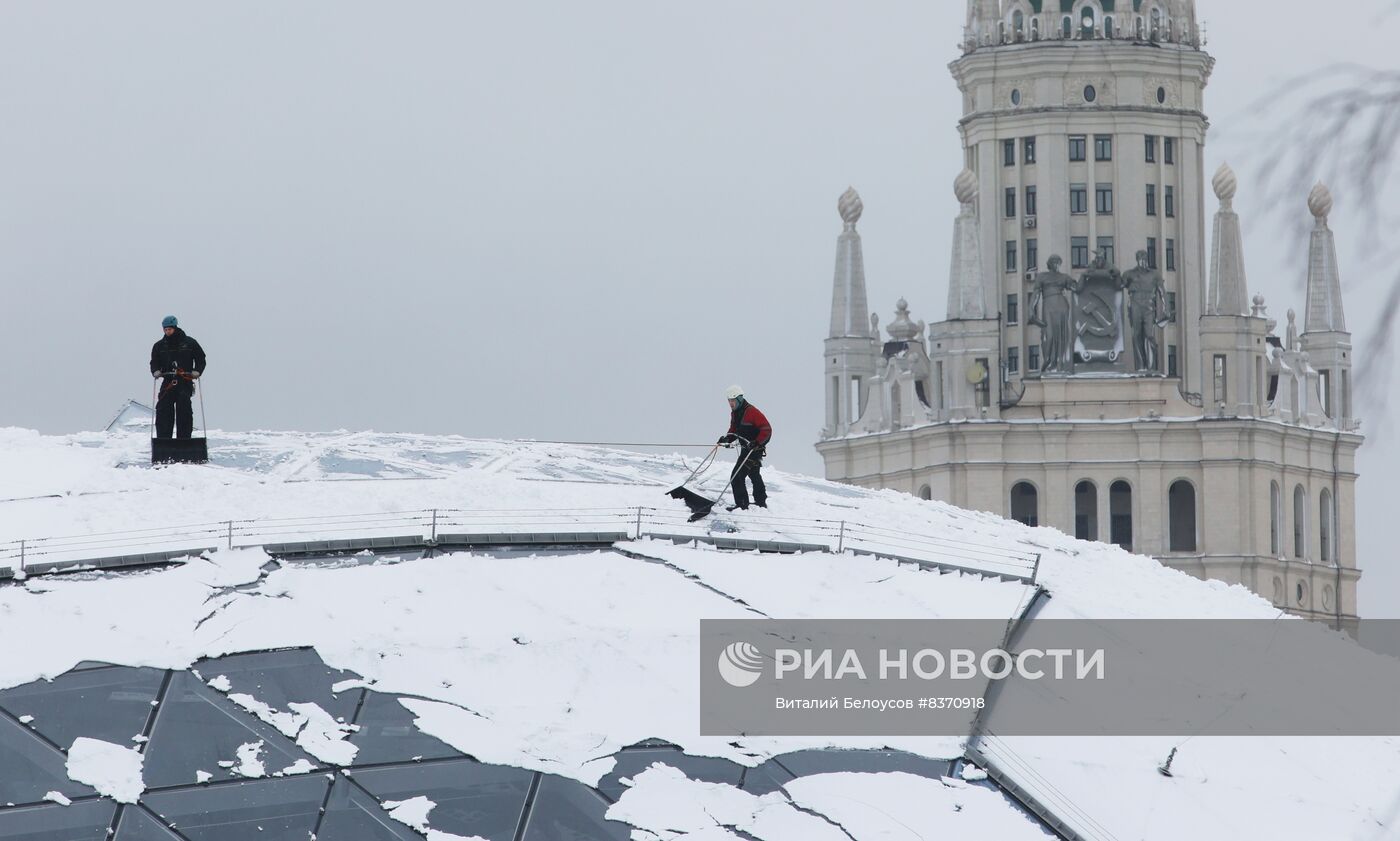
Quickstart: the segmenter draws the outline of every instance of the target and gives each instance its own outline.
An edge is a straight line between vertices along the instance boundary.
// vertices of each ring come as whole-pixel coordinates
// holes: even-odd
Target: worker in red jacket
[[[766,453],[765,449],[772,436],[772,428],[762,412],[747,402],[742,387],[735,385],[728,389],[726,395],[731,412],[731,421],[728,433],[720,438],[718,443],[725,446],[738,442],[742,448],[731,476],[735,504],[727,510],[744,509],[749,508],[749,495],[744,479],[751,480],[753,487],[753,501],[758,507],[765,508],[767,499],[766,488],[760,473],[762,459]]]

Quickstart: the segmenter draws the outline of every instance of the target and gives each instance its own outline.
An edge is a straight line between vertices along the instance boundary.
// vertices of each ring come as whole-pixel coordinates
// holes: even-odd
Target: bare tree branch
[[[1376,316],[1375,332],[1356,353],[1358,397],[1373,411],[1385,415],[1389,398],[1387,384],[1400,343],[1396,322],[1400,299],[1400,241],[1389,235],[1398,220],[1394,202],[1386,201],[1400,166],[1400,70],[1371,68],[1355,64],[1339,64],[1287,80],[1264,95],[1245,113],[1266,130],[1258,178],[1269,216],[1292,233],[1289,239],[1300,262],[1307,252],[1310,219],[1297,208],[1316,180],[1326,181],[1356,211],[1364,226],[1363,236],[1375,246],[1362,266],[1356,266],[1350,274],[1364,284],[1372,265],[1383,274],[1385,304]],[[1394,2],[1386,17],[1400,9],[1400,2]]]

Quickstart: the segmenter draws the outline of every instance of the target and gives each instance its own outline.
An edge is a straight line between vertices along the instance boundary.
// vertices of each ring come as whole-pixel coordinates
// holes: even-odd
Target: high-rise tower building
[[[915,327],[902,300],[886,341],[866,326],[865,278],[848,194],[841,200],[846,229],[840,240],[831,336],[826,340],[827,422],[819,447],[829,477],[865,486],[894,488],[1120,545],[1196,575],[1245,585],[1288,611],[1350,629],[1357,619],[1354,526],[1355,454],[1362,442],[1351,404],[1352,349],[1343,314],[1340,272],[1328,223],[1333,198],[1322,184],[1298,203],[1315,217],[1307,267],[1307,299],[1301,331],[1292,310],[1280,338],[1260,296],[1249,298],[1240,221],[1232,206],[1239,185],[1228,165],[1206,178],[1204,93],[1215,60],[1205,52],[1192,0],[969,0],[962,55],[950,67],[964,99],[960,127],[966,168],[953,187],[960,209],[955,225],[946,319]],[[1208,183],[1217,208],[1207,215]]]

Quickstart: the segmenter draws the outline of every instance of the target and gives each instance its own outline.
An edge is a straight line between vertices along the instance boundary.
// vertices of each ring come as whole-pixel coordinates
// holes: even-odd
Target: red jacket
[[[772,436],[772,428],[764,414],[755,407],[745,402],[740,404],[732,411],[729,433],[745,440],[756,447],[762,447],[770,441]]]

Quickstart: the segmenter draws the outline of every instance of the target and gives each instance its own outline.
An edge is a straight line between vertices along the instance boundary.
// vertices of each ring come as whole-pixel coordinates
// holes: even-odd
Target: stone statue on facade
[[[1160,357],[1157,333],[1170,319],[1166,304],[1165,284],[1160,273],[1148,266],[1148,251],[1137,251],[1137,266],[1122,275],[1122,288],[1127,291],[1129,324],[1132,334],[1136,371],[1142,372],[1160,373]]]
[[[1071,322],[1071,295],[1079,291],[1079,283],[1072,277],[1059,271],[1063,259],[1054,254],[1047,261],[1047,270],[1035,275],[1029,307],[1029,323],[1041,327],[1041,373],[1072,373],[1071,346],[1072,329]]]
[[[1106,249],[1098,249],[1091,265],[1080,278],[1072,309],[1074,353],[1077,362],[1093,366],[1094,371],[1113,371],[1124,350],[1123,333],[1121,274],[1109,262]]]

